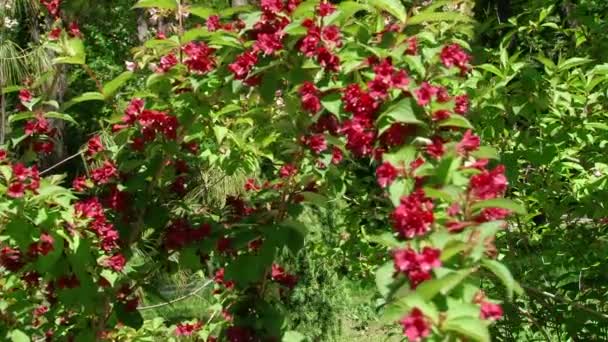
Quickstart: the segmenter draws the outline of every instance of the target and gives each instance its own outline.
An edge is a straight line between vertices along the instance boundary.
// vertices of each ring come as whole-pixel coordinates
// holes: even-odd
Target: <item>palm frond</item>
[[[52,68],[52,63],[49,56],[41,45],[37,47],[25,50],[21,48],[11,40],[5,40],[0,43],[0,83],[4,86],[18,85],[26,77],[32,75],[39,75],[46,72]]]

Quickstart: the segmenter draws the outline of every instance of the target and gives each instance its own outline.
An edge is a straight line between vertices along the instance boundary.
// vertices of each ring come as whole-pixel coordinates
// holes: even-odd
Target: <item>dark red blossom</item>
[[[21,89],[19,92],[18,96],[19,100],[23,103],[27,103],[31,101],[32,101],[33,97],[32,93],[27,89]]]
[[[277,264],[273,264],[271,270],[271,279],[288,288],[291,289],[297,284],[297,277],[293,275],[286,273],[282,267]]]
[[[71,22],[69,25],[68,29],[68,33],[71,37],[80,38],[82,37],[82,34],[80,30],[79,25],[75,22]]]
[[[466,154],[477,150],[480,146],[480,138],[476,135],[471,132],[473,131],[469,129],[465,133],[462,139],[456,146],[457,152],[461,154]]]
[[[448,119],[451,115],[450,111],[443,109],[434,111],[432,119],[435,121],[440,121]]]
[[[207,18],[206,23],[207,30],[211,32],[218,30],[221,26],[220,21],[220,17],[217,15],[212,15]]]
[[[90,218],[97,219],[104,218],[104,211],[102,205],[96,197],[93,197],[88,199],[82,200],[74,204],[76,215],[82,218]]]
[[[317,61],[326,71],[331,72],[338,72],[340,68],[340,60],[338,56],[334,54],[324,47],[317,48]]]
[[[40,255],[45,256],[54,250],[54,240],[52,236],[47,233],[43,233],[40,237],[38,242],[34,243],[29,246],[29,256],[35,257]]]
[[[434,221],[433,204],[431,200],[425,196],[423,190],[419,190],[409,195],[401,198],[400,204],[394,211],[391,216],[393,227],[399,234],[402,238],[406,238],[410,239],[416,236],[423,236],[429,232]]]
[[[315,135],[307,136],[303,137],[302,140],[303,144],[309,147],[314,153],[319,154],[327,149],[327,142],[325,136],[322,134],[313,134]]]
[[[383,162],[376,170],[376,178],[379,185],[384,188],[390,185],[396,179],[399,174],[399,170],[392,165],[392,164],[388,162]]]
[[[44,117],[42,113],[37,113],[34,119],[27,121],[25,125],[25,134],[30,135],[39,134],[51,136],[55,133],[51,126],[49,121]]]
[[[57,17],[59,13],[60,0],[40,0],[40,3],[44,6],[45,6],[47,10],[52,16]]]
[[[121,254],[117,253],[107,258],[103,261],[103,266],[109,268],[110,268],[117,272],[121,272],[124,268],[126,261],[125,257]]]
[[[415,130],[414,126],[401,123],[393,123],[389,128],[385,130],[379,138],[381,144],[386,147],[389,148],[403,145],[405,142],[407,137],[411,136]]]
[[[432,99],[438,92],[438,88],[429,84],[429,83],[425,81],[421,85],[417,90],[416,88],[415,92],[414,92],[416,96],[417,102],[420,106],[424,106],[430,103]]]
[[[317,54],[317,50],[321,41],[321,32],[319,28],[311,21],[310,22],[305,20],[301,25],[308,28],[307,35],[298,42],[298,50],[306,56],[311,58]]]
[[[334,25],[328,25],[323,28],[321,32],[321,36],[326,43],[331,45],[333,47],[340,47],[342,43],[341,40],[341,34],[340,29],[338,26]]]
[[[497,320],[501,319],[503,315],[503,311],[502,307],[498,304],[487,301],[483,301],[481,304],[481,309],[480,316],[482,319],[491,320]]]
[[[305,81],[298,90],[300,97],[303,110],[307,111],[313,114],[318,112],[321,108],[321,103],[319,97],[319,91],[313,83],[308,81]]]
[[[279,171],[279,175],[283,178],[289,178],[295,176],[298,172],[298,171],[297,167],[292,164],[284,164]]]
[[[16,198],[20,198],[24,196],[25,195],[25,191],[26,189],[24,184],[20,182],[14,182],[9,185],[9,186],[7,190],[7,194],[9,197]]]
[[[33,144],[33,151],[39,154],[47,154],[47,155],[52,153],[55,145],[52,141],[35,141]]]
[[[106,184],[110,182],[114,178],[118,177],[118,171],[114,163],[110,161],[105,161],[102,166],[91,171],[91,179],[97,184]]]
[[[411,37],[410,37],[404,42],[408,45],[407,46],[405,53],[408,55],[417,55],[418,53],[418,44],[417,37],[413,36]]]
[[[101,137],[98,135],[94,136],[88,140],[87,147],[87,155],[89,156],[93,156],[98,153],[104,150],[104,147],[101,141]]]
[[[343,159],[343,155],[342,150],[336,147],[335,146],[332,150],[332,158],[331,162],[336,165],[341,163],[341,162]]]
[[[0,265],[6,269],[11,272],[16,272],[20,270],[25,264],[25,262],[22,257],[22,253],[18,249],[14,249],[10,247],[6,246],[0,249]]]
[[[178,323],[175,330],[175,335],[178,336],[192,336],[193,334],[201,329],[203,325],[200,321],[195,323]]]
[[[512,213],[508,209],[498,208],[484,208],[479,215],[475,217],[475,221],[480,223],[504,219]]]
[[[469,66],[468,65],[470,61],[471,57],[464,51],[460,45],[456,44],[451,44],[443,48],[440,54],[440,58],[443,64],[448,68],[453,67],[458,67],[463,74],[468,70]]]
[[[162,57],[156,69],[157,74],[158,73],[165,73],[167,72],[176,65],[178,64],[178,60],[174,53],[170,53],[167,55]]]
[[[249,74],[258,61],[257,53],[250,51],[246,51],[238,56],[233,63],[229,64],[228,68],[234,75],[237,80],[242,80],[246,79]]]
[[[176,117],[167,113],[153,110],[143,110],[137,119],[142,127],[142,133],[146,141],[152,141],[157,135],[159,133],[163,134],[168,140],[175,140],[177,137],[177,130],[179,123]]]
[[[404,335],[407,336],[409,342],[420,342],[430,334],[430,325],[427,319],[419,308],[415,308],[399,322],[402,326]]]
[[[346,120],[339,131],[346,135],[347,141],[346,148],[352,152],[355,156],[360,157],[370,155],[373,150],[373,146],[376,136],[376,131],[372,128],[368,118],[355,117],[353,120]]]
[[[442,138],[437,136],[436,136],[431,139],[431,144],[427,145],[426,150],[428,154],[436,159],[440,159],[443,155],[445,152],[444,142]]]
[[[468,112],[469,108],[469,99],[467,95],[465,94],[466,95],[462,95],[456,96],[454,100],[455,102],[454,112],[458,114],[464,115]]]
[[[261,0],[260,6],[263,11],[275,14],[282,11],[284,6],[283,1],[281,0]]]
[[[507,180],[504,173],[505,169],[504,165],[500,165],[491,171],[485,170],[471,177],[469,187],[471,195],[475,198],[481,200],[492,199],[502,195],[505,191],[507,187]]]
[[[333,4],[327,1],[322,1],[317,7],[316,12],[319,16],[324,17],[329,15],[335,12],[336,8]]]
[[[191,42],[182,48],[187,57],[184,60],[184,64],[188,67],[189,71],[193,72],[200,75],[206,74],[215,68],[215,59],[213,55],[214,49],[210,48],[206,43],[202,42]]]
[[[431,271],[433,269],[441,266],[440,255],[440,250],[428,247],[425,247],[421,253],[417,253],[411,248],[396,250],[393,254],[393,258],[395,270],[397,272],[405,274],[408,278],[411,288],[416,288],[421,283],[432,278]]]

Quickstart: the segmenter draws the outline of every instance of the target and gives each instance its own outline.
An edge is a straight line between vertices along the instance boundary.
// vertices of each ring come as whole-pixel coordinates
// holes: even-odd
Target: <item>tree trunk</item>
[[[146,18],[146,14],[145,10],[137,10],[137,33],[139,42],[141,43],[145,42],[148,36],[149,26],[148,27],[148,22]]]

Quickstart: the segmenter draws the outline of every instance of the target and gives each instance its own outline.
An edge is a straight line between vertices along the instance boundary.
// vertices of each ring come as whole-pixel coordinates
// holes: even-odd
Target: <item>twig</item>
[[[528,286],[522,285],[527,291],[553,299],[563,303],[569,304],[581,310],[599,317],[603,319],[608,321],[608,314],[594,310],[581,304],[569,299],[562,297],[556,295],[545,291]]]
[[[82,154],[82,153],[86,151],[83,150],[76,153],[75,154],[68,157],[55,164],[44,170],[40,172],[40,175],[43,175],[48,172],[65,163],[70,160],[75,158]]]
[[[164,303],[161,303],[149,306],[142,307],[138,307],[138,310],[147,310],[165,306],[170,305],[179,301],[181,301],[195,295],[206,287],[213,283],[213,280],[209,280],[204,284],[190,293],[172,300]]]

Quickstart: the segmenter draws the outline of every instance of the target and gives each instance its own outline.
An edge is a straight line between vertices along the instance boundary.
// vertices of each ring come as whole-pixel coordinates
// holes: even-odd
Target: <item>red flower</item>
[[[273,264],[271,270],[271,279],[281,284],[282,285],[291,289],[297,284],[297,278],[293,275],[287,274],[282,267],[276,264]]]
[[[481,302],[481,311],[480,316],[482,319],[493,320],[497,320],[501,319],[503,315],[503,311],[502,307],[498,304],[486,301]]]
[[[468,112],[469,108],[469,99],[467,95],[466,94],[464,95],[456,96],[455,99],[455,104],[454,111],[459,114],[464,115]]]
[[[54,147],[54,143],[51,141],[35,141],[33,146],[33,150],[37,153],[42,154],[51,154],[53,151]]]
[[[0,149],[0,162],[4,161],[7,157],[8,154],[6,150],[2,149]]]
[[[392,74],[391,79],[392,87],[399,89],[406,90],[408,90],[409,80],[410,82],[407,72],[403,70],[400,70]]]
[[[463,155],[477,150],[480,146],[480,138],[474,134],[469,128],[465,133],[462,139],[456,146],[457,152]]]
[[[321,104],[320,100],[318,96],[319,92],[318,90],[312,82],[306,81],[300,86],[298,91],[301,97],[301,103],[304,110],[314,114],[321,110]]]
[[[421,311],[417,308],[415,308],[399,322],[403,327],[404,334],[410,342],[417,342],[421,341],[430,334],[430,326],[428,321]]]
[[[55,132],[51,127],[49,121],[44,117],[42,113],[37,113],[34,119],[27,121],[25,127],[25,134],[30,135],[38,134],[52,136]]]
[[[198,323],[181,323],[177,324],[177,326],[175,330],[175,335],[178,336],[191,336],[196,332],[201,329],[202,325],[204,325],[200,322],[196,322]]]
[[[439,110],[438,110],[433,113],[433,118],[431,118],[435,121],[440,121],[448,119],[451,115],[450,111],[443,109]]]
[[[333,13],[336,9],[336,7],[332,4],[326,1],[322,1],[318,6],[316,10],[316,12],[319,16],[324,17],[329,15]]]
[[[332,150],[332,158],[331,162],[336,165],[340,163],[343,159],[343,155],[342,150],[336,147],[335,146]]]
[[[428,247],[425,247],[422,252],[418,254],[412,248],[396,250],[393,254],[393,258],[395,271],[407,275],[411,288],[416,288],[421,283],[432,278],[431,273],[432,269],[442,266],[439,258],[441,253],[440,250]]]
[[[367,118],[363,119],[356,118],[352,120],[346,120],[340,130],[340,132],[346,135],[347,141],[346,148],[350,150],[355,155],[359,157],[370,155],[373,149],[373,144],[376,137],[376,133],[375,130],[368,128],[370,124]]]
[[[415,129],[411,126],[406,124],[400,123],[393,123],[379,138],[382,145],[389,148],[396,146],[400,146],[404,144],[407,137],[411,135]]]
[[[245,184],[244,187],[246,191],[258,191],[261,189],[259,185],[257,183],[255,179],[251,178],[250,178],[248,179],[247,179]]]
[[[301,2],[301,0],[288,0],[286,7],[286,10],[288,14],[290,14],[298,7]]]
[[[289,178],[295,176],[298,172],[298,170],[294,165],[290,164],[284,164],[279,171],[279,175],[283,178]]]
[[[445,152],[445,148],[443,143],[443,139],[437,136],[436,136],[431,139],[432,143],[426,147],[426,150],[428,154],[436,159],[440,159],[443,155]]]
[[[0,265],[7,269],[8,271],[12,272],[16,272],[20,270],[24,266],[25,262],[22,258],[22,254],[18,249],[14,249],[7,246],[0,249]]]
[[[99,135],[95,135],[90,139],[89,140],[87,144],[88,149],[87,150],[87,155],[92,156],[104,150],[104,147],[101,141],[101,139]]]
[[[214,69],[215,65],[215,60],[212,55],[215,50],[211,48],[205,43],[189,42],[183,49],[184,53],[188,56],[184,61],[184,63],[190,71],[200,75],[207,73]]]
[[[437,92],[436,97],[438,102],[441,103],[445,103],[449,101],[450,101],[451,98],[446,88],[444,87],[439,86],[438,88],[437,86]]]
[[[317,154],[319,154],[327,149],[327,142],[325,136],[322,134],[316,134],[311,136],[303,137],[303,143],[307,146],[314,152]]]
[[[8,188],[7,193],[8,196],[14,198],[20,198],[24,196],[25,194],[25,189],[26,191],[24,184],[21,182],[17,181],[12,183],[11,183]]]
[[[432,97],[436,95],[438,92],[438,88],[431,85],[427,82],[423,82],[419,88],[415,90],[415,94],[416,96],[417,102],[420,106],[424,106],[428,104],[429,104],[432,99]]]
[[[328,25],[330,26],[325,26],[322,30],[321,35],[323,39],[325,42],[337,47],[341,46],[341,34],[340,29],[338,26],[334,25]]]
[[[308,57],[311,57],[317,54],[317,49],[319,45],[320,41],[320,29],[312,21],[307,23],[306,19],[301,25],[308,28],[307,35],[298,42],[298,50]]]
[[[118,176],[118,172],[113,162],[109,161],[105,161],[102,166],[98,168],[91,171],[91,179],[98,184],[105,184],[109,182],[113,178]]]
[[[145,104],[144,100],[137,98],[135,98],[131,100],[129,104],[125,110],[125,114],[122,119],[123,123],[131,124],[135,123],[139,115],[140,115],[144,108]]]
[[[504,193],[507,187],[507,180],[504,174],[505,169],[503,165],[499,165],[492,171],[483,170],[482,172],[471,177],[469,186],[472,196],[478,199],[483,200],[496,198]]]
[[[257,35],[257,39],[253,46],[254,53],[259,51],[262,52],[266,55],[270,55],[274,54],[274,52],[279,50],[283,48],[280,35],[276,33],[271,34],[261,33]]]
[[[157,66],[156,71],[158,73],[165,73],[178,64],[178,62],[177,58],[174,53],[169,53],[168,55],[164,56],[160,59],[159,65]]]
[[[399,170],[392,165],[392,164],[388,162],[384,162],[383,164],[379,166],[376,170],[376,176],[378,184],[383,188],[389,186],[396,179],[399,174]]]
[[[401,203],[392,214],[391,217],[394,229],[398,232],[401,237],[410,239],[416,236],[423,236],[431,230],[431,226],[434,221],[433,204],[429,198],[426,198],[422,190],[419,190],[407,196],[401,197]]]
[[[78,25],[76,22],[72,22],[69,24],[68,33],[69,35],[73,37],[78,37],[78,38],[82,37],[82,34]]]
[[[492,221],[505,219],[507,217],[511,214],[511,211],[501,208],[486,208],[482,210],[482,211],[476,218],[475,216],[475,221],[480,223]]]
[[[379,106],[377,102],[366,92],[361,89],[358,84],[351,84],[345,88],[342,98],[344,105],[344,109],[360,119],[367,119],[372,120]]]
[[[406,40],[406,43],[408,46],[405,52],[408,55],[417,55],[418,53],[418,44],[417,37],[413,36]]]
[[[33,243],[29,248],[29,254],[32,256],[36,256],[40,255],[47,256],[50,252],[54,250],[54,240],[52,236],[47,233],[43,233],[40,237],[38,243]]]
[[[332,135],[337,135],[340,129],[338,120],[335,115],[331,114],[323,114],[318,118],[317,122],[310,127],[311,131],[318,133],[328,132]]]
[[[339,71],[340,65],[340,60],[338,56],[332,53],[324,47],[317,48],[317,62],[327,71],[331,72],[335,72]]]
[[[252,51],[246,51],[240,55],[236,58],[235,62],[229,64],[228,68],[234,75],[237,80],[242,80],[246,78],[249,74],[257,62],[258,58],[256,53]]]
[[[455,66],[459,68],[463,74],[468,70],[468,64],[471,58],[458,44],[451,44],[443,48],[440,54],[440,58],[443,64],[448,68]]]
[[[60,0],[40,0],[41,4],[45,6],[47,10],[52,16],[57,17],[59,12]]]
[[[282,0],[262,0],[260,4],[261,7],[263,11],[274,14],[282,11],[284,6]]]
[[[125,257],[121,254],[117,253],[112,256],[104,260],[103,264],[104,266],[112,269],[117,272],[121,272],[124,268],[126,261]]]
[[[20,101],[23,103],[27,103],[31,101],[32,101],[33,97],[32,93],[27,89],[21,89],[19,92],[18,96]]]
[[[93,197],[88,199],[77,202],[74,205],[76,215],[82,218],[86,218],[101,219],[105,218],[103,208],[101,204],[97,198]]]
[[[207,30],[211,32],[216,31],[221,27],[220,21],[220,17],[217,15],[212,15],[207,18],[206,23]]]

